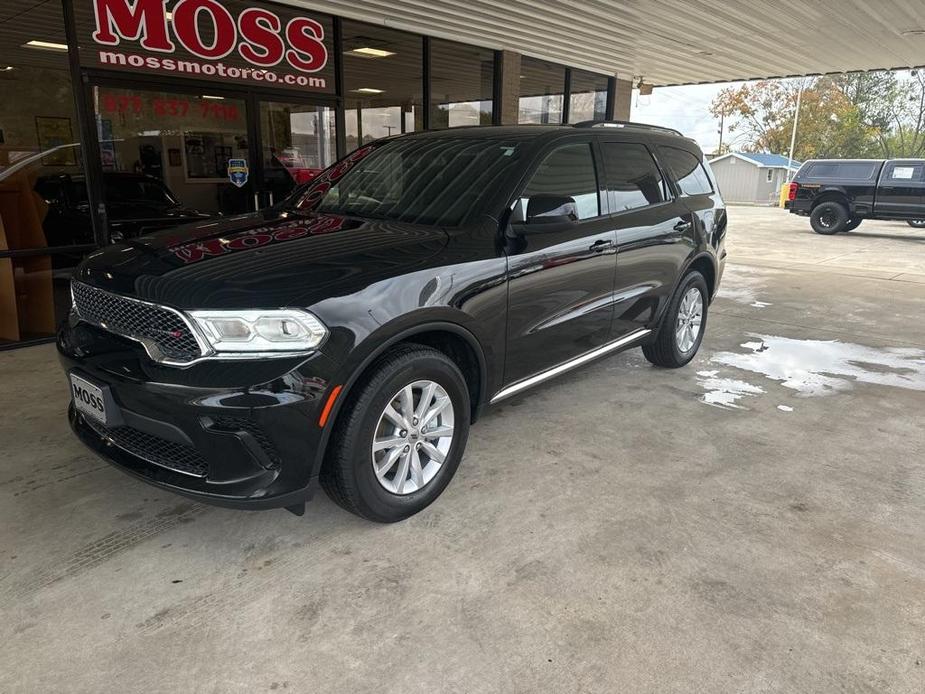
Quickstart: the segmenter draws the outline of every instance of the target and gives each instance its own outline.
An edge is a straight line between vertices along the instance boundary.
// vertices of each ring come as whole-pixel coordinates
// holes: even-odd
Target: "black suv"
[[[724,264],[725,208],[698,145],[674,131],[628,123],[595,122],[569,126],[470,127],[397,136],[364,145],[276,206],[260,212],[158,232],[94,252],[78,267],[72,285],[74,309],[59,335],[58,348],[72,387],[71,426],[82,441],[107,460],[153,484],[208,502],[247,508],[286,507],[299,514],[319,481],[337,504],[374,521],[398,521],[427,507],[450,482],[464,453],[470,425],[484,408],[603,355],[638,345],[653,364],[678,368],[692,359],[699,347]]]
[[[893,220],[905,221],[912,227],[925,229],[925,159],[896,159],[892,160],[812,160],[804,163],[790,184],[785,206],[791,213],[810,217],[811,227],[817,234],[830,235],[855,229],[866,219]]]

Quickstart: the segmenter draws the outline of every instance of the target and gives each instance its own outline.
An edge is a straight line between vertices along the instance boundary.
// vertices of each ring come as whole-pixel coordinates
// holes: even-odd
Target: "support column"
[[[518,121],[520,86],[521,55],[515,52],[505,50],[496,52],[494,123],[498,125],[516,125]]]

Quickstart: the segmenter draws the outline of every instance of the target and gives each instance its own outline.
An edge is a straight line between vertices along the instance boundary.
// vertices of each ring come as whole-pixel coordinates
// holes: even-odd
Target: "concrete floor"
[[[0,430],[0,691],[137,692],[781,692],[925,692],[925,233],[894,223],[866,223],[850,234],[824,238],[781,210],[731,208],[729,273],[698,359],[683,371],[654,370],[634,350],[589,366],[495,409],[474,428],[467,455],[454,482],[434,507],[403,523],[386,527],[363,522],[319,496],[301,519],[282,511],[246,513],[195,505],[132,480],[89,454],[72,438],[65,423],[67,389],[49,346],[0,354],[0,385],[5,405]]]

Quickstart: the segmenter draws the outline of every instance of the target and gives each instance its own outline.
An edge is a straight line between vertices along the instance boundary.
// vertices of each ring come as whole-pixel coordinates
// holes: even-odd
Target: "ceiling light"
[[[354,92],[368,94],[380,94],[384,92],[384,90],[373,88],[364,87],[352,90]]]
[[[22,46],[26,47],[44,50],[63,51],[67,51],[69,47],[65,44],[35,40],[31,40]]]
[[[210,95],[202,95],[202,99],[219,100],[223,100],[226,98],[222,96]]]
[[[374,58],[381,58],[395,55],[394,52],[368,47],[361,47],[349,51],[349,53],[360,56]]]
[[[7,65],[7,66],[0,67],[0,72],[5,72],[14,70],[15,68],[12,66]]]

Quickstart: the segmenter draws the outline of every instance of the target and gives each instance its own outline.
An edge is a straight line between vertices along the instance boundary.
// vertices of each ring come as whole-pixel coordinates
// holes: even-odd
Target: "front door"
[[[524,224],[527,232],[508,239],[509,271],[509,300],[507,345],[504,382],[510,384],[562,363],[602,345],[609,339],[613,309],[612,303],[615,268],[614,233],[601,209],[600,189],[592,146],[588,139],[576,139],[556,146],[546,154],[515,203],[514,218],[524,219],[531,195],[566,196],[575,200],[578,220],[564,229],[557,225],[554,231],[545,231],[540,223],[534,231]]]
[[[884,166],[876,196],[876,214],[916,219],[925,219],[925,163],[921,160],[890,161]]]
[[[168,91],[156,88],[140,88],[117,82],[94,86],[93,91],[103,172],[103,189],[108,226],[114,238],[129,238],[153,230],[219,215],[241,214],[255,209],[255,190],[248,127],[249,113],[246,96],[234,93],[193,91]]]
[[[261,205],[272,205],[286,197],[296,186],[308,181],[336,160],[335,110],[332,106],[306,101],[260,100],[257,110],[259,114],[260,154],[261,179],[259,184]]]

